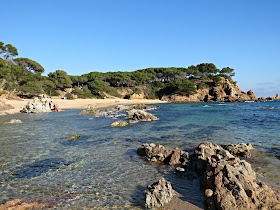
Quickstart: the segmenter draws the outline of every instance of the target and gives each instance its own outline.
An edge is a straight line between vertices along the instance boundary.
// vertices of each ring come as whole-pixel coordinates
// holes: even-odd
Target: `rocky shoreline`
[[[201,185],[205,193],[205,208],[210,210],[217,209],[280,209],[280,201],[279,192],[276,192],[263,182],[257,179],[256,174],[248,162],[233,155],[239,155],[249,157],[253,148],[251,144],[235,144],[221,146],[210,142],[203,142],[195,148],[194,153],[190,155],[186,151],[166,149],[163,145],[147,144],[143,144],[137,151],[138,155],[143,156],[147,161],[160,162],[167,164],[176,166],[176,173],[183,173],[189,179],[199,178]],[[150,208],[163,206],[170,201],[173,196],[170,183],[164,180],[161,180],[149,186],[145,192],[145,207]],[[147,195],[147,190],[150,192]],[[155,201],[157,197],[157,203]]]

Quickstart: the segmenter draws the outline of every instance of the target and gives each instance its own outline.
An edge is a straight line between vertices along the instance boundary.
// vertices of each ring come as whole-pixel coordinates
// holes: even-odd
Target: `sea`
[[[103,117],[95,118],[91,116],[77,114],[82,110],[66,110],[61,112],[37,114],[20,114],[0,116],[0,204],[16,198],[29,200],[46,201],[53,203],[53,208],[74,209],[86,209],[90,208],[103,209],[144,209],[143,192],[146,186],[163,177],[170,181],[174,189],[181,194],[180,198],[202,208],[204,199],[203,192],[199,185],[199,179],[189,179],[182,175],[174,173],[174,166],[169,166],[148,161],[137,155],[137,149],[144,143],[151,143],[160,144],[170,149],[177,148],[191,153],[198,144],[205,141],[221,144],[242,143],[252,143],[254,150],[252,158],[246,159],[257,173],[258,178],[264,181],[276,190],[280,190],[280,101],[267,101],[265,102],[223,103],[155,104],[159,109],[149,111],[158,117],[159,121],[137,123],[127,127],[119,128],[108,127],[116,120]],[[65,138],[75,133],[82,136],[75,141],[70,141]],[[18,124],[8,124],[9,119],[20,119],[24,123]],[[118,118],[123,120],[124,116]]]

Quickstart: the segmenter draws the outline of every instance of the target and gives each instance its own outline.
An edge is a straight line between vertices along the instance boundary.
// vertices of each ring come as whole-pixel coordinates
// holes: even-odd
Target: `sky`
[[[280,0],[144,0],[81,0],[77,1],[67,0],[30,1],[30,0],[1,1],[2,26],[0,30],[0,41],[11,44],[18,49],[19,57],[27,57],[40,63],[45,69],[45,75],[56,70],[64,70],[70,75],[80,75],[95,71],[101,72],[116,71],[132,71],[152,67],[186,67],[203,63],[213,63],[220,69],[228,66],[235,69],[236,75],[234,79],[243,91],[253,90],[256,96],[270,96],[280,93],[280,66],[275,64],[280,61]]]

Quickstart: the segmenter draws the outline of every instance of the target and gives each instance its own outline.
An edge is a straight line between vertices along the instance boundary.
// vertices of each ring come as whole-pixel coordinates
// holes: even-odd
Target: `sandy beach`
[[[63,110],[64,109],[87,109],[88,107],[89,106],[97,108],[110,106],[122,104],[135,104],[142,103],[146,104],[157,103],[166,103],[166,101],[157,100],[157,99],[153,100],[149,99],[135,99],[131,100],[127,99],[112,98],[104,99],[80,99],[66,100],[58,98],[53,98],[52,101],[53,101],[52,105],[55,104],[53,103],[58,104],[59,108]],[[6,100],[5,103],[10,105],[14,107],[14,109],[7,110],[6,112],[10,114],[19,113],[22,108],[26,105],[28,101],[34,101],[30,99],[25,99],[27,100]]]

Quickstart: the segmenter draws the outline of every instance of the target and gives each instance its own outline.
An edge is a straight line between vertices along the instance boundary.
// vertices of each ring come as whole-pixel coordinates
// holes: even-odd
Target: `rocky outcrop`
[[[97,109],[93,107],[90,107],[89,109],[81,111],[79,114],[84,115],[92,115],[96,117],[104,116],[107,117],[114,117],[123,116],[123,114],[119,114],[118,112],[127,112],[134,109],[141,110],[149,110],[156,109],[156,107],[150,106],[143,104],[136,104],[132,105],[118,105],[114,107],[111,108]]]
[[[159,119],[154,115],[145,111],[141,110],[137,110],[133,109],[134,110],[129,111],[126,116],[125,119],[127,119],[129,123],[134,123],[148,121],[154,121]]]
[[[244,157],[251,157],[251,151],[255,148],[253,148],[252,144],[248,143],[242,143],[238,144],[235,144],[221,145],[223,149],[225,149],[229,151],[232,155]]]
[[[125,121],[121,120],[117,121],[116,121],[111,124],[110,127],[124,127],[129,125],[130,124]]]
[[[170,202],[174,195],[175,195],[175,191],[173,190],[170,182],[165,180],[164,178],[161,178],[159,181],[155,182],[147,187],[147,190],[144,191],[145,200],[144,198],[145,203],[145,207],[151,209],[149,208],[161,207]]]
[[[198,89],[196,94],[195,94],[188,96],[184,96],[175,94],[171,95],[166,95],[161,98],[161,100],[162,100],[174,103],[178,103],[199,102],[236,102],[253,101],[257,100],[257,98],[254,94],[252,90],[250,90],[246,93],[240,90],[240,89],[237,84],[230,80],[222,78],[221,84],[220,84],[215,87],[212,88]]]
[[[195,152],[190,159],[190,167],[195,170],[204,177],[202,183],[205,190],[205,196],[207,207],[205,208],[209,209],[272,209],[280,202],[277,194],[269,187],[264,183],[256,179],[256,174],[252,169],[250,164],[245,161],[233,156],[219,145],[208,142],[203,142],[196,148]]]
[[[23,108],[20,112],[25,113],[42,113],[51,112],[51,110],[48,104],[37,102],[28,102]]]
[[[138,155],[143,156],[148,160],[154,162],[163,162],[170,165],[175,165],[179,164],[186,165],[188,161],[189,156],[188,152],[177,150],[166,149],[165,147],[161,145],[156,145],[152,143],[150,144],[145,143],[147,144],[142,144],[141,146],[137,151]]]

